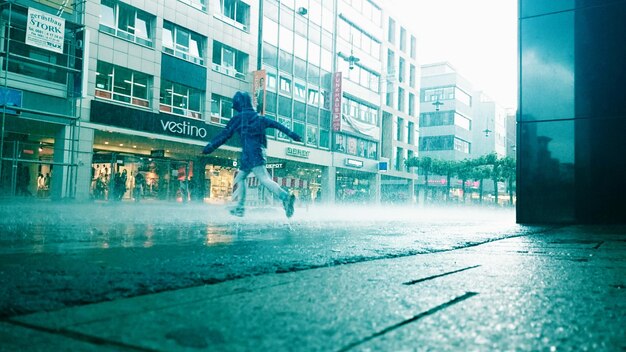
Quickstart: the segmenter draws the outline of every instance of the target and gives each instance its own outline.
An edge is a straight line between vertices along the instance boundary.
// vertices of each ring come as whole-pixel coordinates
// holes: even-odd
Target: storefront
[[[0,196],[11,196],[26,197],[49,198],[53,196],[52,187],[54,183],[53,173],[56,165],[59,170],[72,165],[62,160],[55,162],[55,142],[64,145],[65,141],[56,139],[60,133],[58,132],[66,126],[12,117],[7,119],[5,127],[7,131],[4,136],[2,144],[0,188]],[[64,150],[60,150],[58,154],[62,156]],[[61,197],[58,193],[55,197]]]
[[[374,197],[374,191],[372,188],[375,183],[373,179],[374,175],[370,173],[348,169],[338,169],[336,177],[336,199],[337,203],[371,202]]]

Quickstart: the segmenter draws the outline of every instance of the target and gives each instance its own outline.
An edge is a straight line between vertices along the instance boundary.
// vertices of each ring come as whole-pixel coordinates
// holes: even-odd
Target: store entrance
[[[11,140],[5,140],[3,144],[3,154],[1,160],[0,196],[9,197],[26,197],[49,198],[52,179],[53,164],[53,148],[51,144],[34,141],[30,141],[25,138],[18,138]]]
[[[337,171],[336,186],[336,201],[340,203],[368,202],[372,201],[374,196],[371,187],[371,174],[354,170],[342,169]]]
[[[178,160],[166,158],[157,158],[125,153],[97,152],[93,154],[91,191],[92,198],[98,200],[115,201],[130,200],[134,201],[149,200],[166,200],[182,202],[187,202],[203,196],[197,196],[197,183],[194,177],[194,162],[190,160]]]

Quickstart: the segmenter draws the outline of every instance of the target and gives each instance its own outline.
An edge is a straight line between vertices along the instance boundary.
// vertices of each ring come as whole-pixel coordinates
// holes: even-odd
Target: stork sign
[[[65,26],[65,20],[62,18],[29,7],[25,43],[29,45],[52,51],[63,54]]]

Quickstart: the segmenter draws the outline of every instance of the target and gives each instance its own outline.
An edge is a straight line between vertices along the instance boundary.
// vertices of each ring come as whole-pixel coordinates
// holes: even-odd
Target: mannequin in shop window
[[[134,196],[135,202],[139,202],[140,201],[143,194],[143,190],[145,182],[144,176],[141,172],[137,172],[136,176],[135,177],[135,186],[133,192],[134,192]]]
[[[39,173],[37,179],[37,196],[41,198],[42,197],[44,196],[45,188],[45,178],[43,174],[41,173]]]
[[[234,181],[235,185],[233,195],[237,203],[230,213],[236,216],[243,216],[247,186],[246,179],[249,174],[253,173],[259,181],[263,185],[271,192],[282,200],[287,217],[292,217],[294,210],[295,196],[282,189],[277,183],[272,180],[266,168],[266,162],[265,151],[267,146],[266,129],[270,128],[277,129],[294,140],[299,142],[303,140],[299,135],[280,123],[259,114],[253,109],[251,96],[246,92],[237,92],[233,98],[233,109],[238,113],[231,118],[225,128],[203,148],[202,154],[210,154],[235,134],[239,134],[242,146],[242,153],[240,167]]]

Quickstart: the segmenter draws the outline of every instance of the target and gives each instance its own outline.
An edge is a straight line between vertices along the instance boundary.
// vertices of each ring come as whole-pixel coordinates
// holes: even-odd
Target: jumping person
[[[244,213],[244,206],[246,194],[246,178],[251,172],[255,175],[261,184],[282,200],[287,217],[292,217],[294,209],[295,196],[282,189],[278,184],[271,179],[266,167],[265,151],[267,146],[266,129],[271,128],[277,129],[295,141],[303,140],[299,135],[280,123],[259,114],[253,109],[251,96],[246,92],[237,92],[233,98],[233,109],[238,113],[230,119],[225,128],[208,143],[202,150],[202,154],[210,154],[229,139],[236,132],[240,135],[242,150],[241,165],[234,181],[235,189],[233,196],[237,201],[236,206],[229,211],[233,215],[242,217]]]

